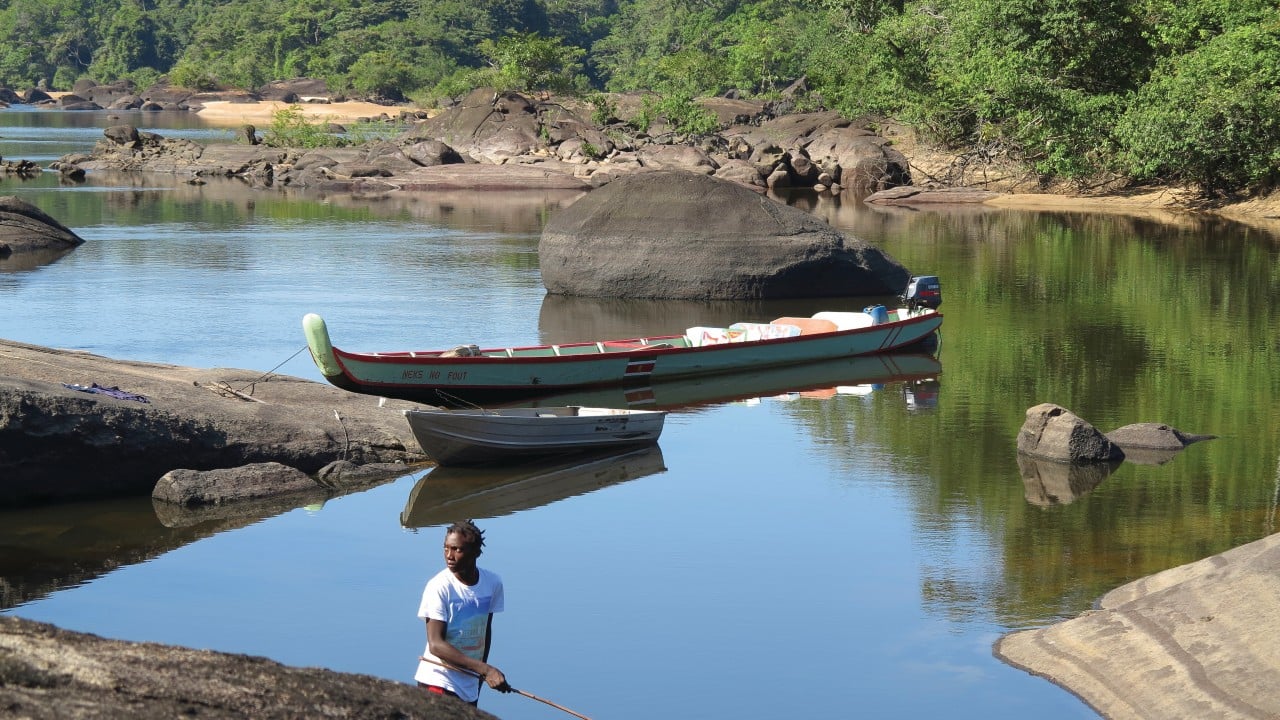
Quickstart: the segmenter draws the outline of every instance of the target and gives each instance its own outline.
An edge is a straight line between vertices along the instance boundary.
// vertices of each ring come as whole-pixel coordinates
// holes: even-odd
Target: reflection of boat
[[[933,409],[937,407],[940,382],[935,378],[925,378],[911,381],[904,386],[903,393],[908,409],[913,410]]]
[[[830,394],[857,394],[886,383],[936,379],[942,372],[942,365],[936,357],[922,353],[886,353],[869,356],[672,381],[625,388],[606,388],[563,393],[529,402],[533,406],[543,403],[550,405],[581,404],[602,407],[637,407],[671,409],[795,393],[813,397],[825,390],[835,389]]]
[[[495,517],[545,505],[572,496],[585,494],[608,486],[666,471],[660,447],[655,445],[619,454],[585,456],[496,468],[437,468],[429,472],[415,484],[400,520],[404,527],[421,527],[443,525],[459,520]]]
[[[661,411],[600,408],[576,406],[491,409],[475,408],[451,409],[408,409],[404,414],[414,435],[422,449],[441,465],[483,464],[532,457],[608,449],[616,449],[656,443],[662,431],[666,413]]]
[[[333,348],[324,319],[309,313],[302,322],[312,357],[328,382],[350,391],[438,404],[443,393],[476,402],[505,402],[579,389],[630,385],[882,353],[913,345],[932,336],[942,323],[942,315],[932,307],[887,309],[878,305],[872,312],[817,313],[813,318],[779,318],[769,323],[736,323],[726,328],[692,327],[679,334],[606,341],[581,342],[525,347],[483,349],[464,345],[450,350],[355,353]]]

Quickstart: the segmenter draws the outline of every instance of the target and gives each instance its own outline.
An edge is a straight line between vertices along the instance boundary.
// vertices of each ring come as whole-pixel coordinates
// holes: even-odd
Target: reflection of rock
[[[313,490],[239,501],[227,504],[188,506],[153,499],[153,507],[156,518],[166,528],[186,528],[208,523],[228,523],[238,527],[281,514],[302,506],[325,502],[334,494],[313,484]]]
[[[169,502],[153,496],[154,514],[166,528],[181,528],[209,522],[234,523],[237,527],[287,512],[299,507],[323,503],[336,497],[363,490],[409,473],[414,469],[401,463],[374,463],[359,465],[346,461],[334,461],[317,473],[315,480],[308,478],[306,484],[293,492],[285,492],[282,487],[261,488],[255,497],[249,498],[242,495],[227,502],[198,505]],[[225,471],[233,474],[237,470],[252,472],[256,468],[272,465],[268,463]],[[218,475],[224,471],[211,471],[207,473],[195,473],[194,477]],[[168,473],[157,485],[157,490],[173,473]],[[264,479],[272,475],[269,471],[260,474]],[[190,473],[194,471],[176,471]]]
[[[1120,462],[1077,464],[1038,459],[1019,452],[1017,459],[1018,467],[1024,483],[1026,502],[1040,506],[1063,505],[1071,503],[1100,484],[1117,468]]]
[[[1018,451],[1034,457],[1070,463],[1082,463],[1116,461],[1124,459],[1124,453],[1119,447],[1089,423],[1063,407],[1050,403],[1042,403],[1027,410],[1025,423],[1020,430],[1017,441]]]
[[[1181,448],[1170,450],[1162,450],[1143,448],[1128,447],[1123,449],[1125,462],[1141,465],[1161,465],[1170,461],[1181,452]]]
[[[71,252],[75,248],[52,248],[19,253],[6,252],[5,246],[0,244],[0,272],[18,272],[27,271],[53,263]]]

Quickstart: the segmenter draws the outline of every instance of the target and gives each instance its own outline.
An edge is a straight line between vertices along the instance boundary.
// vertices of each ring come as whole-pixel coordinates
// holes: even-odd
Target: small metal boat
[[[439,464],[445,466],[493,464],[536,457],[617,448],[635,447],[656,443],[664,425],[666,411],[563,406],[489,409],[474,408],[452,409],[437,408],[404,410],[404,414],[418,443]]]

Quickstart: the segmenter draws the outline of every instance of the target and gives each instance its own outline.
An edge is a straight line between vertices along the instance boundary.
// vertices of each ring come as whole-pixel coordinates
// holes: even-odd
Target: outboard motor
[[[906,289],[901,298],[906,307],[913,312],[920,308],[938,309],[942,301],[940,282],[938,276],[914,276],[910,278]]]

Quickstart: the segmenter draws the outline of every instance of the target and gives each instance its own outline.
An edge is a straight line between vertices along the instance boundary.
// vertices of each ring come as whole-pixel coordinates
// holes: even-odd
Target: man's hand
[[[497,668],[490,666],[483,678],[486,683],[490,687],[501,692],[510,692],[511,688],[508,683],[503,673]]]

